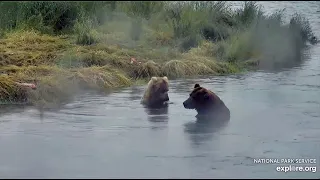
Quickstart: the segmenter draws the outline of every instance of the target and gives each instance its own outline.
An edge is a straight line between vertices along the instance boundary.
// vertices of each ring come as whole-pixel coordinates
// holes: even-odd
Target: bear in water
[[[187,109],[195,109],[197,112],[197,119],[215,119],[224,121],[226,120],[230,120],[230,112],[229,110],[224,103],[216,94],[209,90],[200,86],[199,84],[195,84],[194,89],[190,94],[190,96],[187,100],[183,102],[184,107]]]
[[[154,107],[156,108],[165,106],[168,104],[165,102],[169,101],[169,97],[168,94],[169,88],[168,79],[165,75],[164,77],[152,77],[148,83],[147,87],[141,100],[141,104],[142,104],[148,107]]]

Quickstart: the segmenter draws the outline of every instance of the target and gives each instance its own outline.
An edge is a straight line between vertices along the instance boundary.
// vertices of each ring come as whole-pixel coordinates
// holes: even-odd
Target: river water
[[[207,77],[185,80],[171,80],[169,95],[172,102],[168,109],[152,111],[143,108],[139,103],[144,87],[132,87],[104,96],[92,94],[84,94],[78,97],[59,111],[45,112],[41,117],[37,110],[31,108],[3,109],[0,118],[0,178],[277,178],[320,178],[319,170],[315,172],[277,172],[275,168],[281,164],[255,164],[254,160],[265,158],[293,158],[316,159],[316,164],[299,164],[303,166],[315,166],[319,169],[320,154],[320,45],[309,48],[308,58],[299,66],[274,72],[253,72],[243,75],[236,75],[220,77]],[[231,119],[229,123],[215,126],[200,124],[195,121],[196,111],[184,109],[182,103],[188,96],[195,82],[216,92],[224,101],[231,111]],[[320,27],[320,2],[261,2],[267,11],[286,7],[289,12],[297,11],[306,14],[310,20],[315,31]],[[319,38],[320,32],[315,32]]]

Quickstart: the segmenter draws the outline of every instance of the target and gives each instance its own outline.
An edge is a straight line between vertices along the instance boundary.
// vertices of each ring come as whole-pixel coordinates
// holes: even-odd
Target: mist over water
[[[103,96],[90,93],[83,94],[57,111],[45,112],[40,116],[38,110],[31,108],[8,108],[0,110],[0,178],[320,178],[319,172],[280,172],[276,171],[277,164],[254,164],[253,159],[264,158],[308,158],[317,160],[317,164],[307,164],[301,166],[319,166],[320,138],[320,45],[314,45],[303,52],[303,61],[297,65],[270,71],[251,72],[243,75],[234,75],[219,77],[200,77],[196,79],[189,79],[171,80],[169,94],[171,102],[168,109],[150,110],[144,108],[139,104],[145,86],[128,88]],[[184,109],[182,102],[186,100],[195,83],[216,92],[229,108],[231,112],[231,121],[224,124],[205,124],[197,123],[195,119],[196,111]],[[320,37],[320,15],[319,10],[320,6],[319,2],[260,2],[267,13],[279,9],[286,8],[286,13],[290,15],[296,12],[306,15],[309,19],[316,36]]]

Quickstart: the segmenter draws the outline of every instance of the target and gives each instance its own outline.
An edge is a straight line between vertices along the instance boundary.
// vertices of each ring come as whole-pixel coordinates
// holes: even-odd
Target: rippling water
[[[245,75],[218,77],[206,77],[195,79],[170,81],[170,98],[173,103],[166,109],[155,111],[146,110],[139,103],[144,87],[133,87],[105,96],[86,94],[80,96],[73,102],[68,104],[61,110],[54,112],[46,112],[40,116],[39,112],[33,108],[6,109],[7,113],[3,113],[0,117],[0,178],[140,178],[276,178],[320,178],[319,169],[316,173],[308,172],[276,172],[276,164],[254,164],[252,159],[261,158],[311,158],[317,160],[317,164],[311,165],[319,167],[320,137],[320,68],[319,58],[320,46],[314,46],[309,50],[310,56],[301,66],[276,72],[253,72]],[[196,111],[184,109],[182,104],[195,82],[216,92],[224,101],[231,111],[231,119],[229,123],[213,127],[196,123],[195,119]],[[296,11],[306,14],[310,19],[315,30],[319,29],[319,2],[259,2],[264,4],[267,11],[286,7],[289,12]],[[318,37],[320,32],[315,31]]]

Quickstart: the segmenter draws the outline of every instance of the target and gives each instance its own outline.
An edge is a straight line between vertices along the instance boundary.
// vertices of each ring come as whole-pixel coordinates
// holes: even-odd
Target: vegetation
[[[265,15],[254,2],[246,2],[242,8],[234,11],[229,8],[227,2],[123,2],[119,1],[93,2],[51,2],[41,1],[9,2],[0,2],[0,39],[0,102],[5,103],[21,102],[44,106],[55,106],[81,90],[88,89],[105,91],[131,85],[148,79],[152,76],[161,76],[165,75],[171,78],[178,78],[197,75],[212,74],[220,75],[239,72],[250,67],[254,67],[276,63],[289,59],[296,59],[303,48],[307,42],[316,43],[317,39],[313,34],[308,21],[304,18],[297,14],[292,17],[289,24],[283,24],[281,11],[269,16]],[[36,83],[36,90],[20,86],[19,83]],[[142,63],[129,63],[132,57]]]

